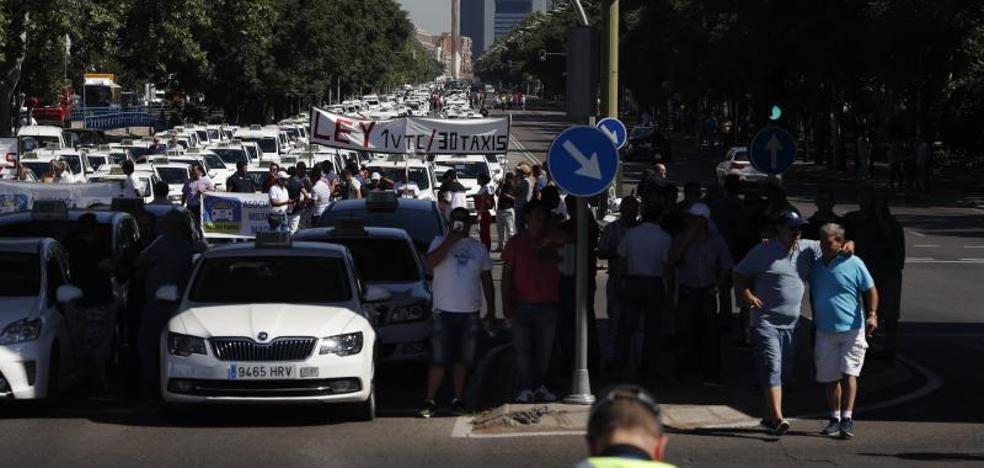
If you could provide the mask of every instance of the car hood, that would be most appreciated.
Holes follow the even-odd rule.
[[[205,306],[190,308],[173,317],[169,324],[169,330],[179,333],[205,337],[230,336],[247,336],[252,338],[264,331],[271,339],[282,336],[309,336],[322,337],[346,332],[348,327],[354,326],[353,321],[360,316],[348,308],[328,305],[267,304],[241,304],[237,305]]]
[[[11,323],[26,318],[32,318],[37,315],[38,308],[37,305],[38,297],[4,297],[0,299],[0,331]]]

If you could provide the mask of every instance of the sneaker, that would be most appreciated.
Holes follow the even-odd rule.
[[[840,437],[844,439],[850,439],[854,437],[853,425],[853,419],[845,419],[841,422],[840,433]]]
[[[544,386],[541,385],[535,392],[535,397],[537,401],[544,402],[553,402],[557,400],[557,397],[552,393]]]
[[[785,434],[790,428],[790,424],[788,420],[782,419],[775,424],[772,428],[772,434],[776,436],[781,436]]]
[[[531,403],[535,400],[535,395],[533,391],[526,389],[521,391],[520,391],[515,400],[517,404],[518,403],[526,404]]]
[[[836,436],[840,435],[842,426],[840,419],[830,418],[828,424],[825,428],[821,430],[821,434],[828,436]]]
[[[420,410],[419,415],[424,418],[430,418],[436,414],[436,402],[433,400],[425,400],[424,403],[423,408]]]
[[[453,415],[458,416],[463,415],[466,411],[466,405],[464,401],[460,399],[455,398],[451,404],[450,411]]]

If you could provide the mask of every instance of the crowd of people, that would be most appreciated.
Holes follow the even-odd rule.
[[[827,384],[831,418],[825,434],[853,437],[853,402],[866,352],[875,329],[882,329],[881,352],[872,357],[894,359],[897,343],[902,271],[905,256],[903,233],[884,200],[870,184],[859,188],[859,209],[842,217],[835,212],[834,192],[821,186],[816,195],[816,212],[806,219],[793,207],[780,186],[743,187],[737,175],[727,177],[719,189],[688,181],[680,190],[666,179],[665,166],[647,171],[634,194],[622,200],[619,219],[601,228],[590,218],[589,331],[589,368],[603,379],[657,385],[669,379],[721,387],[725,346],[750,347],[768,409],[761,422],[778,436],[790,428],[782,412],[782,387],[788,384],[802,328],[811,322],[817,381]],[[493,195],[482,191],[482,207],[495,207],[499,236],[494,250],[488,237],[489,220],[479,217],[481,241],[469,238],[470,220],[464,207],[448,203],[451,235],[436,241],[426,261],[431,268],[454,268],[454,274],[435,275],[434,289],[436,317],[433,376],[443,375],[443,367],[457,363],[456,387],[465,381],[464,372],[473,359],[483,293],[487,310],[494,310],[497,296],[512,336],[516,375],[515,402],[554,401],[554,389],[567,388],[573,363],[576,302],[574,210],[566,211],[574,196],[562,197],[544,169],[521,164],[506,178]],[[593,306],[599,260],[607,260],[607,313],[611,326],[599,330]],[[490,251],[500,251],[503,268],[499,292],[488,292],[494,285],[484,280],[491,270]],[[813,322],[801,321],[801,304],[809,284]],[[422,415],[434,414],[437,378],[427,396]],[[468,302],[440,305],[444,295],[470,295]],[[467,324],[442,319],[455,313],[469,316]],[[660,354],[670,350],[675,367],[670,372]]]

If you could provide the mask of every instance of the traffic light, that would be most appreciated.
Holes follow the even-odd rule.
[[[777,104],[773,104],[771,107],[771,112],[769,116],[769,120],[774,121],[779,121],[782,116],[782,111],[781,107]]]

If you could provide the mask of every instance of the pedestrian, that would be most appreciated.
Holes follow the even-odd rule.
[[[334,164],[330,161],[327,160],[320,162],[322,176],[327,182],[333,193],[334,193],[336,189],[339,182],[340,177],[335,171]]]
[[[577,464],[574,468],[622,468],[635,467],[672,468],[673,465],[661,462],[666,453],[667,438],[663,431],[661,420],[661,409],[652,394],[640,387],[625,385],[621,385],[605,391],[592,407],[588,419],[586,439],[589,450],[590,457]]]
[[[836,214],[834,210],[836,202],[833,191],[829,186],[822,186],[817,189],[814,201],[817,210],[808,220],[808,224],[803,227],[802,237],[806,239],[816,240],[820,240],[820,228],[825,225],[831,223],[843,225],[843,218]]]
[[[734,269],[735,294],[749,305],[751,312],[751,335],[754,346],[754,354],[757,373],[765,394],[766,412],[761,423],[775,435],[782,435],[789,429],[790,423],[782,415],[782,387],[791,379],[795,352],[795,332],[805,291],[805,284],[812,265],[821,255],[819,241],[801,239],[801,231],[806,222],[795,209],[786,209],[776,214],[772,219],[776,232],[776,237],[755,246]],[[853,244],[845,244],[844,249],[853,253]]]
[[[191,168],[190,179],[185,182],[182,189],[182,204],[188,208],[197,220],[201,215],[200,211],[202,194],[207,192],[214,191],[214,185],[210,179],[206,174],[204,167],[199,163],[194,163]]]
[[[312,188],[312,199],[313,205],[311,219],[311,225],[315,227],[320,226],[320,218],[324,212],[332,202],[333,185],[327,176],[321,173],[321,166],[316,166],[314,170],[317,175],[320,175]]]
[[[549,227],[549,212],[540,202],[533,200],[526,207],[527,229],[513,236],[506,245],[502,254],[504,264],[501,283],[502,305],[505,316],[512,319],[512,334],[516,369],[520,388],[514,401],[519,403],[548,402],[556,400],[555,395],[546,387],[546,378],[550,363],[554,342],[560,297],[558,288],[559,280],[557,246],[550,237]]]
[[[295,200],[291,199],[287,188],[287,183],[290,178],[288,172],[280,171],[277,175],[277,183],[269,188],[268,194],[270,206],[270,211],[268,215],[268,220],[270,231],[289,231],[287,217],[289,208],[296,203]]]
[[[624,304],[617,326],[614,365],[615,370],[623,370],[630,360],[630,350],[640,324],[640,319],[644,321],[642,351],[645,361],[640,371],[643,376],[656,378],[655,358],[658,354],[658,345],[665,296],[664,269],[673,238],[662,229],[659,223],[662,212],[661,207],[656,202],[646,205],[641,224],[627,230],[617,249],[619,261],[625,280],[625,291]]]
[[[467,208],[459,207],[450,212],[448,236],[438,236],[434,238],[424,259],[427,268],[433,272],[433,327],[431,343],[431,366],[428,373],[427,394],[420,415],[426,418],[433,416],[437,408],[435,400],[447,367],[454,365],[451,411],[456,414],[462,413],[466,406],[462,398],[469,368],[473,365],[480,324],[480,311],[484,295],[486,310],[486,330],[490,330],[495,317],[495,293],[492,275],[492,260],[485,246],[470,236],[472,222]]]
[[[501,252],[504,246],[508,241],[516,233],[515,218],[515,173],[510,172],[506,173],[503,182],[496,188],[496,195],[498,199],[496,207],[497,245],[495,251]]]
[[[164,180],[159,180],[152,186],[153,195],[153,199],[149,205],[163,205],[167,206],[173,204],[169,198],[170,187]]]
[[[561,257],[560,261],[559,304],[553,374],[560,381],[566,383],[571,376],[576,353],[577,293],[577,282],[576,267],[578,254],[576,245],[577,237],[577,210],[573,210],[567,220],[558,220],[555,215],[554,222],[558,223],[552,237],[560,246]],[[598,240],[600,235],[600,228],[594,217],[589,215],[586,221],[588,228],[588,236],[587,277],[584,281],[587,287],[586,306],[587,310],[588,368],[592,373],[600,372],[601,355],[597,329],[595,309]],[[567,195],[568,201],[575,205],[577,196]],[[556,190],[556,186],[547,188]],[[540,200],[546,206],[546,201]]]
[[[140,198],[139,182],[134,174],[134,164],[132,160],[124,160],[121,164],[121,168],[125,176],[123,183],[123,198]]]
[[[293,234],[299,229],[302,219],[311,200],[311,183],[306,171],[306,164],[299,161],[293,169],[293,173],[288,181],[286,186],[290,199],[294,201],[292,205],[288,207],[287,214],[288,232]]]
[[[138,334],[138,348],[141,366],[141,395],[147,399],[155,399],[159,397],[160,382],[159,357],[160,337],[178,303],[159,300],[157,294],[160,288],[170,286],[179,292],[183,291],[191,273],[194,250],[191,240],[191,229],[180,212],[172,210],[165,214],[161,224],[162,234],[140,253],[134,264],[134,269],[145,273],[145,302],[140,319],[140,328]]]
[[[397,177],[397,181],[394,185],[395,191],[403,198],[407,198],[416,199],[420,193],[419,185],[412,180],[408,180],[407,171],[399,171]]]
[[[489,186],[491,179],[489,175],[484,173],[479,175],[478,180],[480,188],[475,197],[474,204],[478,217],[481,242],[486,245],[487,249],[491,251],[491,233],[492,213],[495,209],[495,198],[493,193]]]
[[[442,204],[444,210],[445,219],[449,219],[451,211],[457,208],[467,208],[467,190],[458,180],[457,172],[453,169],[448,169],[444,174],[443,179],[443,183],[438,191],[438,197]]]
[[[741,188],[741,177],[737,174],[728,174],[724,179],[722,186],[723,193],[722,197],[708,204],[711,211],[711,220],[727,244],[732,259],[743,257],[745,252],[740,252],[740,240],[742,220],[743,202],[740,196]],[[719,290],[719,298],[720,312],[726,320],[730,319],[734,311],[734,304],[732,294],[733,289],[732,276],[728,275],[723,281]]]
[[[731,274],[733,263],[727,244],[722,236],[710,227],[711,218],[709,206],[699,202],[688,207],[686,219],[687,229],[675,237],[667,263],[677,271],[675,276],[678,287],[678,304],[674,323],[676,327],[675,342],[678,379],[685,380],[688,371],[698,369],[705,384],[720,386],[722,353],[717,297],[719,288]]]
[[[277,184],[278,176],[280,169],[279,165],[275,164],[271,164],[269,167],[269,172],[264,180],[261,188],[263,193],[268,193],[271,187],[275,186]]]
[[[363,198],[362,189],[362,185],[357,178],[353,175],[354,173],[350,170],[343,170],[342,177],[345,182],[346,189],[343,195],[344,199],[354,200]]]
[[[154,136],[152,142],[148,147],[148,154],[152,155],[163,154],[166,149],[165,145],[161,144],[159,138]]]
[[[516,226],[516,232],[519,233],[525,231],[527,217],[525,213],[526,206],[530,201],[534,199],[535,181],[532,177],[532,169],[528,163],[520,163],[516,169],[515,202]]]
[[[176,134],[170,134],[168,143],[165,148],[165,153],[169,151],[183,151],[184,148],[179,142]]]
[[[878,293],[873,279],[862,260],[856,256],[848,256],[841,253],[845,238],[845,231],[841,225],[830,223],[821,227],[822,259],[813,264],[810,276],[811,304],[817,332],[814,353],[817,381],[826,384],[826,396],[830,411],[829,423],[822,431],[823,435],[838,436],[848,439],[854,436],[853,410],[857,389],[857,380],[861,373],[867,346],[866,335],[870,336],[877,327]]]
[[[883,199],[871,185],[863,185],[859,192],[859,210],[846,214],[844,220],[847,238],[856,244],[857,254],[864,262],[874,279],[880,298],[879,313],[880,324],[884,331],[884,339],[881,351],[872,353],[872,357],[891,360],[895,359],[897,354],[898,326],[900,317],[903,271],[905,263],[905,239],[902,227],[891,213],[887,201]]]
[[[235,193],[255,193],[256,191],[255,183],[252,177],[246,172],[247,164],[245,161],[238,161],[236,164],[236,172],[226,179],[226,183],[227,191]]]
[[[534,181],[532,198],[539,199],[542,191],[547,185],[547,179],[541,166],[539,165],[533,165],[531,169],[531,175]]]
[[[637,198],[630,196],[622,198],[619,210],[620,218],[606,225],[601,233],[598,245],[598,257],[607,261],[606,302],[608,320],[604,323],[611,324],[618,324],[623,306],[623,298],[626,294],[625,285],[624,267],[621,263],[621,258],[618,254],[618,247],[627,231],[638,224],[639,203]],[[616,339],[615,333],[616,327],[612,326],[608,332],[603,334],[602,349],[606,359],[611,360],[613,356]]]

